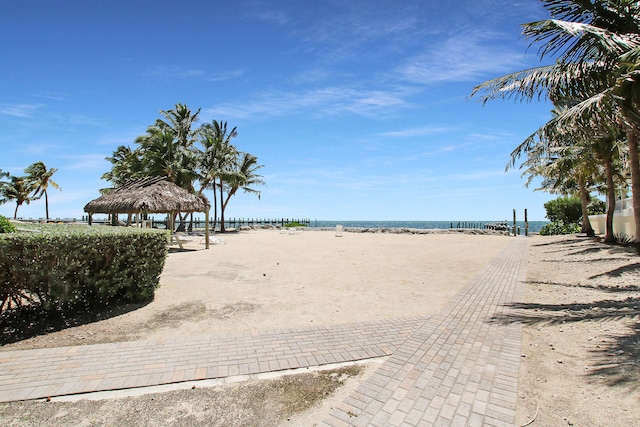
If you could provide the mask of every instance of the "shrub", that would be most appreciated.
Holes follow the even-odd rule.
[[[595,215],[604,214],[606,211],[606,203],[603,201],[594,197],[592,197],[590,202],[587,207],[588,213],[590,215]]]
[[[566,224],[571,223],[577,223],[581,220],[582,216],[581,200],[577,197],[560,197],[543,204],[547,213],[546,217],[552,222],[561,222]]]
[[[51,308],[65,306],[96,306],[122,302],[137,302],[152,298],[168,252],[168,232],[127,228],[67,226],[62,225],[41,225],[30,227],[39,232],[29,233],[5,234],[0,237],[0,309],[12,304],[21,305],[31,302]]]
[[[0,233],[12,233],[16,231],[15,226],[10,222],[9,222],[7,218],[1,215],[0,216]]]
[[[301,223],[297,222],[294,222],[296,221],[285,224],[286,229],[287,228],[294,227],[306,227],[306,225]]]
[[[556,221],[545,225],[540,229],[539,234],[542,235],[556,235],[573,234],[581,232],[581,226],[576,223],[565,223],[561,221]]]

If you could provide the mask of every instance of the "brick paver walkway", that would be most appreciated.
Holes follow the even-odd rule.
[[[97,391],[103,391],[252,374],[390,356],[357,390],[327,416],[322,425],[326,427],[351,426],[496,425],[514,425],[516,396],[522,330],[519,324],[504,325],[493,321],[493,317],[508,309],[504,305],[521,297],[526,273],[527,238],[515,238],[497,255],[436,315],[331,326],[237,333],[32,350],[0,352],[0,401],[24,400]]]
[[[426,426],[430,425],[449,426],[514,426],[522,327],[518,324],[504,325],[493,321],[493,317],[507,310],[506,304],[522,297],[526,277],[527,239],[517,238],[495,257],[446,306],[419,329],[351,396],[324,421],[323,426]]]

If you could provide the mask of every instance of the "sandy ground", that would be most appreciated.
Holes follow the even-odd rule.
[[[435,313],[492,257],[509,242],[507,237],[498,235],[431,234],[423,235],[368,233],[343,233],[342,238],[329,231],[304,231],[297,234],[283,234],[276,229],[245,231],[218,236],[225,244],[213,245],[206,251],[201,238],[195,238],[185,245],[185,252],[172,245],[154,300],[150,304],[116,317],[3,346],[1,350],[22,349],[145,339],[171,335],[198,335],[210,333],[332,324]]]
[[[521,365],[518,394],[517,421],[519,425],[528,423],[536,416],[533,426],[640,426],[640,257],[630,248],[605,245],[584,237],[574,236],[539,237],[531,238],[527,274],[526,302],[518,305],[521,314],[510,320],[524,321]]]
[[[333,232],[307,231],[297,234],[282,234],[276,230],[259,230],[215,236],[226,241],[206,251],[198,238],[184,246],[192,251],[170,252],[154,302],[118,316],[3,346],[0,351],[150,338],[165,335],[184,335],[348,322],[434,313],[509,241],[509,237],[459,234],[366,234],[346,233],[337,238]],[[640,418],[639,356],[640,257],[625,248],[608,246],[578,236],[546,237],[530,237],[526,300],[518,303],[519,315],[501,320],[524,322],[517,422],[521,425],[637,425]],[[290,425],[311,426],[376,366],[366,366],[355,369],[230,385],[214,389],[182,391],[94,402],[24,402],[0,404],[0,419],[3,425],[149,425]]]

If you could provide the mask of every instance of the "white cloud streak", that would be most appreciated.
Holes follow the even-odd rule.
[[[382,113],[388,114],[399,109],[408,108],[411,104],[406,100],[409,90],[398,89],[394,90],[361,89],[350,87],[326,87],[297,92],[291,92],[275,90],[260,93],[255,100],[236,105],[232,104],[225,104],[204,110],[210,115],[244,119],[256,117],[271,117],[305,113],[322,116],[349,113],[365,116],[375,116]]]
[[[8,115],[10,116],[22,118],[32,118],[38,109],[42,108],[45,104],[0,104],[0,114]]]
[[[411,58],[396,69],[399,78],[413,83],[426,84],[449,82],[481,81],[485,76],[498,74],[504,72],[521,68],[524,62],[524,53],[495,44],[495,38],[491,34],[474,32],[466,34],[455,35],[439,43],[435,43],[421,54]]]

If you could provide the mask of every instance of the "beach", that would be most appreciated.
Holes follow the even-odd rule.
[[[2,346],[1,351],[149,339],[170,336],[190,336],[229,332],[307,327],[436,314],[482,267],[515,238],[502,235],[480,235],[460,232],[419,234],[401,233],[343,233],[338,237],[334,231],[287,231],[259,229],[216,235],[210,249],[205,251],[202,237],[185,237],[184,250],[172,245],[154,300],[149,304],[103,320]],[[530,237],[525,297],[515,303],[519,314],[499,319],[506,324],[514,322],[524,324],[516,416],[518,425],[612,425],[631,425],[640,418],[639,359],[637,327],[640,274],[637,257],[630,248],[604,245],[579,236]],[[279,414],[285,425],[313,425],[373,368],[354,373],[339,387],[303,413]],[[225,414],[236,414],[240,397],[266,400],[263,381],[202,395],[202,403],[229,393],[237,398],[226,400]],[[157,401],[177,411],[194,396],[179,392],[140,398],[137,410],[128,399],[122,411],[153,412]],[[60,410],[90,418],[97,405],[117,412],[118,398],[110,403],[56,403]],[[0,413],[17,424],[20,411],[39,412],[36,402],[0,404]],[[286,424],[294,415],[300,424]],[[234,425],[253,425],[246,419]],[[299,385],[289,389],[294,395]]]
[[[334,231],[283,231],[274,228],[243,231],[214,235],[211,240],[220,242],[205,250],[204,237],[182,237],[184,250],[172,244],[153,302],[116,317],[4,346],[2,350],[137,340],[173,335],[183,336],[213,333],[310,326],[434,314],[488,261],[510,241],[503,235],[478,235],[461,233],[412,235],[407,233],[343,233],[339,238]]]

